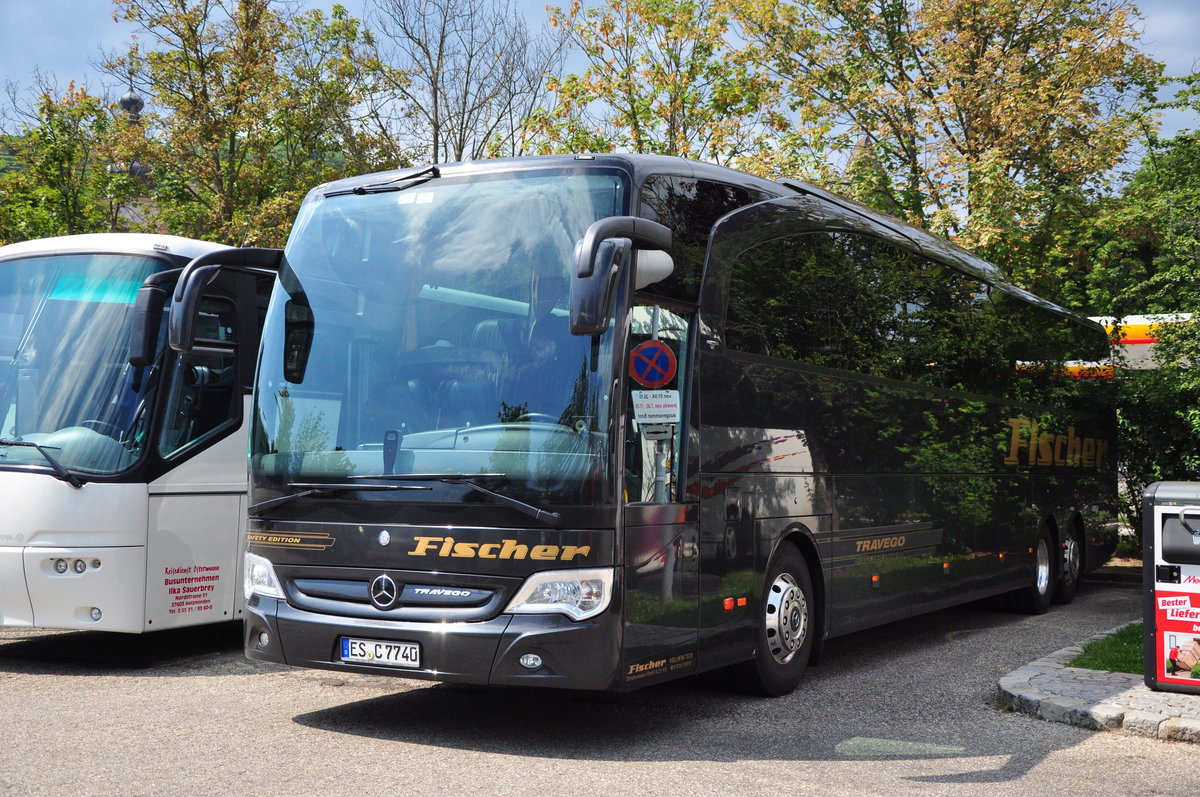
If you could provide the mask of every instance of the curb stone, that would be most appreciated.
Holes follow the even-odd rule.
[[[1117,731],[1139,736],[1200,744],[1200,696],[1152,691],[1146,687],[1141,674],[1117,673],[1069,667],[1065,664],[1080,654],[1084,644],[1107,637],[1139,620],[1135,620],[1043,657],[1002,677],[998,684],[998,699],[1000,704],[1015,711],[1051,721],[1104,731]]]

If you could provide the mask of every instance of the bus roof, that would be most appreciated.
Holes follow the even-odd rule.
[[[11,258],[59,253],[101,253],[116,252],[172,255],[190,260],[202,254],[231,247],[227,245],[164,234],[130,233],[93,233],[36,239],[0,246],[0,260],[6,260]]]
[[[847,213],[865,218],[911,241],[926,257],[981,280],[1028,303],[1038,305],[1049,311],[1100,331],[1100,326],[1094,321],[1013,285],[997,266],[948,241],[883,212],[802,181],[783,179],[775,182],[726,167],[687,158],[659,155],[620,153],[533,156],[491,159],[394,170],[351,177],[317,186],[309,192],[306,202],[318,196],[353,192],[357,188],[401,181],[409,177],[486,175],[530,169],[607,167],[620,169],[631,175],[636,191],[648,175],[671,175],[702,178],[758,190],[776,197],[798,194],[812,196]]]

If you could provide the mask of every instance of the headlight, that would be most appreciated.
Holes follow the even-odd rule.
[[[514,614],[540,614],[561,613],[575,620],[587,619],[603,612],[609,605],[612,589],[613,571],[610,567],[597,569],[548,571],[531,575],[510,601],[505,611]]]
[[[247,601],[256,593],[262,596],[283,598],[284,595],[270,561],[263,557],[249,553],[244,553],[244,596]]]

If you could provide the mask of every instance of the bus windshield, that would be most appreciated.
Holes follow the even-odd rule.
[[[141,457],[146,411],[157,376],[156,369],[134,368],[127,363],[131,313],[137,292],[144,279],[165,266],[152,258],[133,255],[74,254],[16,259],[0,264],[0,465],[43,466],[109,475],[128,468]]]
[[[608,451],[612,330],[594,339],[570,335],[568,320],[569,269],[575,244],[595,220],[626,212],[628,188],[622,173],[537,170],[466,179],[446,176],[365,186],[365,190],[309,197],[291,236],[263,336],[251,452],[255,485],[288,494],[290,484],[377,477],[464,477],[530,503],[583,504],[609,494]]]

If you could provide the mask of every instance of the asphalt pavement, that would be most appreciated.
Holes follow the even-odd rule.
[[[1125,626],[1119,626],[1049,654],[1011,672],[999,680],[999,703],[1014,710],[1047,720],[1081,727],[1173,741],[1200,743],[1200,695],[1150,690],[1145,684],[1143,675],[1092,670],[1065,666],[1080,654],[1084,644],[1111,635]],[[1135,565],[1109,565],[1092,575],[1090,579],[1141,589],[1143,583],[1141,566]]]
[[[247,660],[241,650],[241,628],[177,629],[138,636],[0,628],[0,794],[306,795],[403,793],[417,797],[465,793],[692,797],[764,795],[948,795],[1001,793],[1009,797],[1080,793],[1095,797],[1200,793],[1200,745],[1093,730],[996,709],[997,680],[1043,655],[1139,617],[1140,589],[1086,582],[1073,603],[1034,617],[1018,611],[1007,600],[993,599],[907,619],[828,640],[822,658],[793,694],[771,699],[740,694],[714,673],[624,694],[487,688],[295,668]]]

